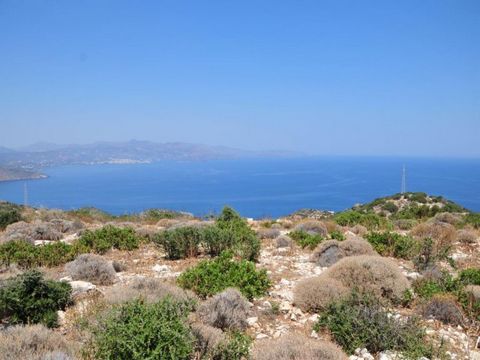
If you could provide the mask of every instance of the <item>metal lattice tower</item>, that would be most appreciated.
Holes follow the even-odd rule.
[[[27,184],[28,183],[24,182],[24,206],[27,207],[28,205],[28,191]]]
[[[403,165],[402,174],[401,190],[401,194],[405,194],[406,192],[406,169],[405,165]]]

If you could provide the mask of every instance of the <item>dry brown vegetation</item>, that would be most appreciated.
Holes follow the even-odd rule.
[[[116,272],[111,262],[107,261],[101,256],[93,254],[83,254],[78,256],[75,260],[66,264],[65,267],[67,274],[74,280],[81,280],[90,282],[99,285],[110,285],[114,283],[116,279]]]
[[[422,315],[427,318],[432,318],[441,321],[446,324],[459,325],[463,324],[463,313],[460,307],[453,296],[445,295],[435,295],[425,304],[421,305],[421,309],[420,311]]]
[[[260,341],[253,347],[253,360],[315,360],[319,359],[324,360],[344,360],[348,359],[345,353],[337,346],[333,343],[321,340],[317,340],[298,334],[287,334],[280,338]]]
[[[330,240],[322,242],[314,251],[311,258],[311,261],[322,267],[327,267],[332,265],[341,259],[345,257],[363,255],[375,255],[377,254],[371,245],[366,241],[360,238],[355,238],[342,241]]]
[[[30,325],[28,326],[16,326],[10,327],[0,332],[0,360],[10,360],[14,359],[37,360],[55,359],[74,360],[74,348],[73,344],[69,343],[59,334],[41,325]]]
[[[323,222],[314,220],[308,220],[298,224],[294,227],[294,231],[304,231],[310,234],[317,234],[325,237],[326,236],[328,235],[328,230],[326,226]]]
[[[228,289],[208,299],[200,305],[197,311],[198,318],[205,324],[224,330],[244,330],[247,325],[246,321],[248,314],[249,306],[247,301],[237,289]]]
[[[117,285],[105,291],[105,298],[108,303],[117,304],[127,302],[138,298],[142,298],[149,303],[154,303],[159,301],[167,296],[170,296],[179,301],[185,302],[193,300],[196,300],[196,296],[191,292],[178,287],[161,279],[149,278],[141,277],[143,278],[137,278],[127,285]]]

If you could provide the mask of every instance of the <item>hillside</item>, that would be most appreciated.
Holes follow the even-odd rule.
[[[127,142],[101,142],[83,145],[59,145],[47,143],[40,143],[25,147],[19,151],[10,151],[0,152],[0,165],[7,167],[20,168],[33,168],[40,169],[44,167],[60,165],[83,164],[119,163],[150,162],[165,160],[175,160],[179,161],[190,160],[232,159],[258,157],[279,157],[294,156],[294,153],[278,151],[250,151],[220,146],[214,146],[176,142],[168,143],[158,143],[143,141],[132,140]]]
[[[303,210],[283,219],[244,220],[232,209],[226,207],[217,218],[201,219],[188,214],[154,208],[139,214],[115,216],[90,208],[67,211],[28,208],[0,202],[0,250],[1,273],[0,306],[8,310],[2,314],[2,323],[34,321],[47,325],[51,330],[30,325],[16,330],[20,338],[31,339],[33,333],[43,346],[69,359],[89,358],[104,359],[113,351],[117,358],[147,358],[155,351],[178,354],[177,359],[224,359],[285,360],[285,352],[297,359],[391,360],[398,359],[478,359],[480,318],[480,214],[472,213],[445,199],[428,195],[405,194],[383,198],[335,215],[313,210]],[[384,204],[393,201],[401,209],[401,203],[422,203],[447,210],[408,219],[409,226],[385,213]],[[51,286],[51,292],[36,292],[40,298],[28,298],[31,308],[17,307],[18,298],[32,293],[17,292],[27,283],[30,288]],[[28,351],[48,351],[25,339],[17,357],[28,358]],[[15,343],[9,334],[0,332],[0,343]],[[30,271],[38,267],[50,282],[42,282],[40,274]],[[48,343],[48,335],[56,339],[54,343]]]
[[[40,173],[21,169],[16,169],[6,168],[0,167],[0,181],[26,180],[27,179],[38,179],[45,178],[46,176]]]

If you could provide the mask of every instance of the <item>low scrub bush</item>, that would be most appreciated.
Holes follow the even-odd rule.
[[[346,238],[344,234],[340,231],[336,230],[334,230],[330,232],[330,238],[334,240],[342,241],[346,240]]]
[[[248,326],[246,321],[248,314],[249,306],[248,302],[237,289],[227,289],[220,293],[210,298],[200,305],[197,311],[197,315],[202,322],[211,326],[225,330],[243,330]]]
[[[296,334],[287,334],[279,338],[258,341],[253,348],[253,360],[313,360],[317,359],[326,360],[347,360],[348,358],[344,352],[336,345],[330,342],[310,338],[304,335]]]
[[[167,258],[174,260],[197,256],[199,251],[199,246],[203,239],[203,228],[192,226],[186,226],[164,231],[154,237],[154,242],[161,246],[165,251],[167,255]]]
[[[464,244],[474,244],[478,238],[477,234],[473,231],[468,229],[462,229],[457,231],[456,240],[457,241]]]
[[[41,323],[49,327],[53,327],[57,326],[57,310],[64,310],[70,301],[71,291],[71,287],[68,283],[49,280],[45,280],[40,272],[32,270],[25,273],[9,279],[4,282],[0,288],[0,312],[2,319],[10,324],[32,324]]]
[[[133,228],[121,228],[110,225],[107,225],[97,230],[86,230],[75,244],[77,254],[80,253],[92,252],[102,254],[113,248],[121,250],[132,250],[137,249],[142,240],[135,232]]]
[[[22,268],[42,267],[43,266],[51,267],[60,265],[72,260],[74,258],[74,254],[72,246],[62,242],[58,242],[37,246],[22,240],[16,240],[14,241],[10,241],[0,245],[0,264],[7,266],[14,264]]]
[[[464,223],[472,226],[476,229],[480,229],[480,213],[471,213],[467,214],[464,220]]]
[[[313,249],[325,239],[322,235],[313,233],[309,233],[303,230],[295,230],[297,231],[290,232],[289,235],[297,244],[303,248],[307,248]]]
[[[293,242],[292,243],[292,239],[289,236],[285,235],[279,235],[275,240],[275,246],[278,248],[284,248],[291,247]]]
[[[271,285],[265,270],[256,270],[254,263],[247,260],[242,260],[234,261],[232,252],[224,252],[218,257],[212,260],[205,260],[200,262],[195,266],[184,271],[177,280],[179,285],[184,288],[192,290],[200,296],[205,297],[213,295],[226,289],[232,287],[238,288],[243,295],[250,299],[255,297],[264,295],[266,291]]]
[[[257,232],[258,237],[261,239],[274,239],[280,235],[280,230],[279,230],[275,228],[269,228],[265,229],[259,229]]]
[[[409,230],[416,226],[418,223],[416,220],[412,219],[399,219],[394,221],[394,226],[400,230]]]
[[[0,230],[3,230],[9,225],[22,220],[21,212],[20,211],[20,206],[5,202],[0,202]]]
[[[110,314],[104,317],[93,331],[93,342],[90,350],[94,359],[105,360],[115,360],[172,359],[190,359],[194,349],[194,339],[187,324],[186,319],[190,309],[168,297],[154,304],[148,304],[140,300],[129,302],[113,309]]]
[[[332,265],[344,257],[364,255],[376,255],[375,251],[369,243],[360,238],[353,238],[345,241],[329,240],[323,242],[317,247],[312,255],[311,260],[320,266],[327,267]]]
[[[403,301],[405,292],[409,289],[409,282],[400,271],[395,263],[388,259],[377,256],[371,256],[363,255],[359,256],[347,257],[339,261],[325,271],[319,276],[307,279],[299,283],[294,290],[294,301],[301,308],[306,311],[321,309],[327,304],[336,298],[341,297],[355,288],[362,293],[368,293],[380,299],[384,299],[394,303],[399,303]]]
[[[200,323],[191,323],[191,329],[193,334],[196,339],[196,351],[200,359],[208,359],[210,354],[222,343],[227,340],[227,334],[218,328]]]
[[[468,318],[480,323],[480,285],[468,285],[463,288],[457,293],[457,298]]]
[[[153,278],[137,278],[127,285],[119,285],[106,290],[105,297],[108,303],[117,304],[128,302],[139,298],[147,303],[155,303],[169,296],[178,302],[190,303],[194,307],[197,297],[190,291],[184,290],[172,284],[168,283],[161,279]]]
[[[410,359],[417,359],[421,357],[434,358],[436,354],[433,346],[427,342],[424,331],[416,319],[411,318],[406,321],[399,321],[392,317],[377,298],[364,294],[360,294],[354,291],[348,298],[331,303],[324,312],[320,314],[319,320],[315,327],[317,331],[323,328],[328,329],[335,341],[349,354],[353,354],[356,348],[366,348],[369,352],[374,354],[388,350],[399,352]]]
[[[429,299],[438,294],[442,294],[446,293],[453,292],[458,289],[458,282],[454,280],[452,276],[447,272],[441,272],[433,276],[429,275],[428,271],[424,277],[414,281],[413,286],[414,292],[420,297],[425,299]]]
[[[328,234],[328,230],[326,226],[323,222],[315,220],[307,220],[309,221],[302,222],[295,226],[294,231],[297,232],[305,232],[312,235],[319,235],[325,238]]]
[[[365,236],[368,241],[381,256],[390,256],[405,259],[411,259],[414,255],[418,248],[418,242],[411,237],[387,231],[388,232],[371,232]]]
[[[111,263],[98,255],[90,254],[81,254],[74,261],[67,263],[65,269],[69,276],[74,280],[81,280],[90,282],[99,285],[110,285],[114,283],[117,277],[116,272]]]
[[[252,342],[251,338],[247,335],[240,332],[236,331],[231,333],[226,334],[225,339],[217,344],[211,351],[207,354],[206,359],[217,360],[244,360],[249,359],[250,346]]]
[[[463,314],[461,309],[457,303],[455,297],[450,295],[434,295],[430,300],[421,306],[420,312],[424,317],[428,318],[432,318],[440,321],[446,324],[450,324],[455,326],[463,324]]]
[[[31,360],[74,360],[75,356],[72,344],[67,342],[57,333],[41,325],[37,325],[21,326],[12,326],[0,332],[0,360],[20,359]]]
[[[469,268],[463,270],[459,273],[458,280],[463,286],[468,285],[480,285],[480,268]]]
[[[347,211],[341,212],[335,215],[334,219],[339,225],[344,226],[350,226],[361,225],[365,226],[368,230],[375,230],[389,226],[388,220],[374,213],[366,213],[354,210],[349,210]]]
[[[456,238],[456,231],[455,227],[451,225],[446,223],[436,222],[422,223],[418,225],[411,230],[410,234],[420,239],[427,239],[429,238],[433,240],[433,249],[435,253],[442,253],[450,251]]]

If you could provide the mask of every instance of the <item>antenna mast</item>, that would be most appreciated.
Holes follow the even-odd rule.
[[[405,165],[403,165],[402,174],[401,190],[401,194],[405,194],[406,192],[406,169]]]
[[[28,205],[28,193],[27,182],[24,182],[24,206],[27,207]]]

